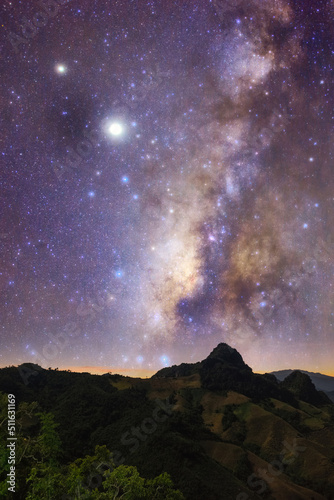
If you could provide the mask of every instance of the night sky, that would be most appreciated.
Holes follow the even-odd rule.
[[[48,367],[140,373],[147,373],[181,362],[194,362],[205,358],[220,341],[235,347],[255,371],[295,368],[334,374],[334,244],[333,108],[334,0],[204,0],[200,1],[84,0],[1,1],[1,105],[0,320],[0,367],[29,361]]]

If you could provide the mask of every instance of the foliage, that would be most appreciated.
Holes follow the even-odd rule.
[[[225,431],[229,429],[232,425],[234,422],[238,421],[238,420],[234,412],[236,405],[226,405],[224,409],[224,413],[222,419],[223,430]]]
[[[30,447],[33,454],[33,462],[26,480],[28,488],[25,500],[54,500],[69,496],[76,499],[83,498],[94,500],[100,499],[147,500],[184,500],[183,495],[179,490],[175,490],[170,477],[166,472],[152,479],[145,479],[140,476],[135,466],[121,466],[114,468],[112,455],[106,446],[96,446],[94,456],[87,456],[65,466],[60,464],[62,453],[61,442],[57,432],[59,425],[55,421],[53,414],[49,412],[36,412],[37,405],[22,403],[17,414],[34,415],[39,418],[40,426],[39,434],[32,442]],[[0,393],[2,425],[6,420],[5,414],[7,399],[6,395]],[[0,490],[4,499],[7,488],[6,482],[2,481]]]
[[[61,484],[61,475],[58,470],[59,463],[58,459],[61,453],[61,443],[56,430],[58,426],[54,421],[54,416],[50,413],[38,413],[41,423],[41,427],[40,434],[36,441],[35,460],[37,456],[37,464],[31,468],[30,474],[27,479],[27,483],[31,483],[27,497],[27,500],[32,500],[53,499]]]
[[[103,492],[99,494],[96,490],[91,500],[105,499],[108,500],[121,498],[125,500],[183,500],[184,498],[181,492],[173,488],[173,484],[168,474],[164,473],[153,479],[143,479],[139,474],[136,467],[121,465],[112,471],[106,473],[106,478],[102,484]]]
[[[63,468],[61,473],[56,467],[43,463],[39,469],[33,467],[28,480],[32,484],[26,500],[52,500],[63,497],[77,499],[85,498],[91,500],[115,499],[132,500],[184,500],[182,493],[174,488],[170,476],[165,473],[153,479],[145,479],[140,476],[136,467],[122,465],[113,469],[112,456],[109,450],[104,446],[97,446],[94,455],[79,459]]]
[[[234,470],[234,474],[240,479],[246,482],[249,476],[252,472],[252,467],[250,461],[248,460],[247,453],[244,453],[240,458],[238,461],[236,466]]]

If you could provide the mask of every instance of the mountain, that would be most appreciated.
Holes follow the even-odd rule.
[[[329,398],[334,402],[334,377],[326,375],[320,373],[316,373],[303,370],[297,370],[300,372],[308,375],[318,391],[322,391],[326,393]],[[288,369],[290,370],[285,370],[275,371],[271,373],[275,375],[278,380],[282,381],[295,370]]]
[[[256,375],[244,361],[240,353],[226,344],[219,344],[204,360],[191,364],[185,363],[160,370],[149,380],[109,374],[102,375],[43,369],[36,365],[27,364],[0,369],[0,391],[16,395],[17,447],[17,479],[18,491],[15,497],[21,500],[27,497],[32,464],[37,463],[36,448],[40,438],[39,412],[51,412],[54,416],[62,448],[60,469],[78,458],[94,454],[95,445],[105,445],[112,452],[116,466],[122,463],[137,467],[141,477],[152,478],[164,472],[169,473],[175,486],[183,493],[185,499],[200,500],[312,500],[334,500],[334,405],[316,390],[308,376],[296,371],[282,383],[272,374]],[[0,486],[6,475],[0,453]],[[0,422],[6,417],[6,405],[1,407]],[[0,438],[6,440],[6,428],[1,426]]]
[[[289,381],[280,383],[278,382],[273,374],[268,374],[262,375],[253,373],[252,369],[244,362],[242,357],[238,351],[224,343],[220,343],[210,354],[207,358],[198,363],[192,364],[188,364],[184,363],[178,366],[174,365],[172,367],[164,368],[157,372],[153,377],[175,377],[186,376],[197,373],[200,375],[201,382],[202,386],[210,390],[232,390],[243,394],[249,397],[262,399],[272,397],[296,406],[297,402],[294,396],[304,401],[316,405],[327,404],[331,402],[326,395],[318,393],[307,375],[298,377],[299,384],[301,384],[300,377],[304,384],[303,390],[296,391],[295,386],[297,382],[289,385]]]
[[[301,400],[317,406],[320,405],[325,404],[330,402],[329,398],[321,391],[317,391],[312,381],[308,375],[299,371],[294,371],[289,375],[282,381],[280,385],[284,387],[294,394],[297,398]]]

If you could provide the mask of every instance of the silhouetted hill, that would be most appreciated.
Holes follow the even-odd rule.
[[[276,378],[269,374],[264,375],[254,374],[249,366],[244,362],[242,357],[238,351],[224,343],[220,343],[209,355],[208,357],[199,363],[175,365],[170,368],[165,368],[157,372],[153,377],[176,377],[187,376],[196,373],[200,375],[202,386],[207,389],[218,391],[225,391],[232,390],[243,394],[249,397],[261,399],[272,397],[285,401],[296,407],[297,403],[292,393],[281,387]]]
[[[308,403],[312,404],[316,406],[320,406],[323,404],[331,404],[331,401],[325,393],[316,390],[315,386],[312,381],[310,377],[306,374],[297,370],[294,371],[283,380],[280,385],[287,389],[291,392],[299,399]]]
[[[251,368],[245,364],[241,355],[237,350],[231,347],[225,343],[219,343],[213,350],[209,355],[202,363],[206,363],[219,362],[223,364],[232,366],[241,369],[245,369],[251,372]]]
[[[333,377],[319,373],[311,372],[303,370],[297,370],[308,375],[312,381],[318,391],[324,391],[328,397],[334,402],[334,377]],[[276,376],[278,380],[282,381],[295,370],[288,369],[290,370],[283,370],[272,372],[272,374]]]
[[[155,374],[154,374],[152,378],[157,377],[180,377],[189,376],[195,373],[198,373],[200,367],[200,363],[196,363],[182,363],[179,365],[172,365],[171,367],[167,367],[163,368],[160,370]]]

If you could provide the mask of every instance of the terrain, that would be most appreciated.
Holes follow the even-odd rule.
[[[61,446],[61,465],[65,466],[81,457],[94,454],[95,447],[105,445],[111,453],[111,459],[115,467],[124,464],[137,467],[141,476],[150,479],[166,471],[185,499],[204,500],[226,499],[329,500],[334,499],[334,404],[324,392],[318,391],[308,375],[299,371],[292,371],[280,382],[273,374],[257,375],[244,362],[240,354],[226,344],[219,344],[204,361],[192,364],[183,364],[162,369],[149,379],[132,378],[110,373],[101,376],[42,368],[28,363],[17,367],[0,369],[0,390],[3,394],[3,403],[7,394],[14,394],[16,398],[18,443],[17,486],[16,498],[27,498],[29,486],[26,481],[31,469],[32,458],[41,428],[40,412],[53,414]],[[1,442],[5,443],[6,428],[4,423],[5,407],[1,407]],[[5,451],[2,447],[1,480],[5,480],[6,472]],[[88,492],[84,498],[93,498]]]
[[[334,402],[334,377],[326,375],[320,373],[316,373],[303,370],[298,370],[301,372],[308,375],[315,386],[317,390],[325,392],[330,399]],[[288,369],[290,370],[282,370],[274,372],[270,372],[280,381],[282,381],[295,370]]]

